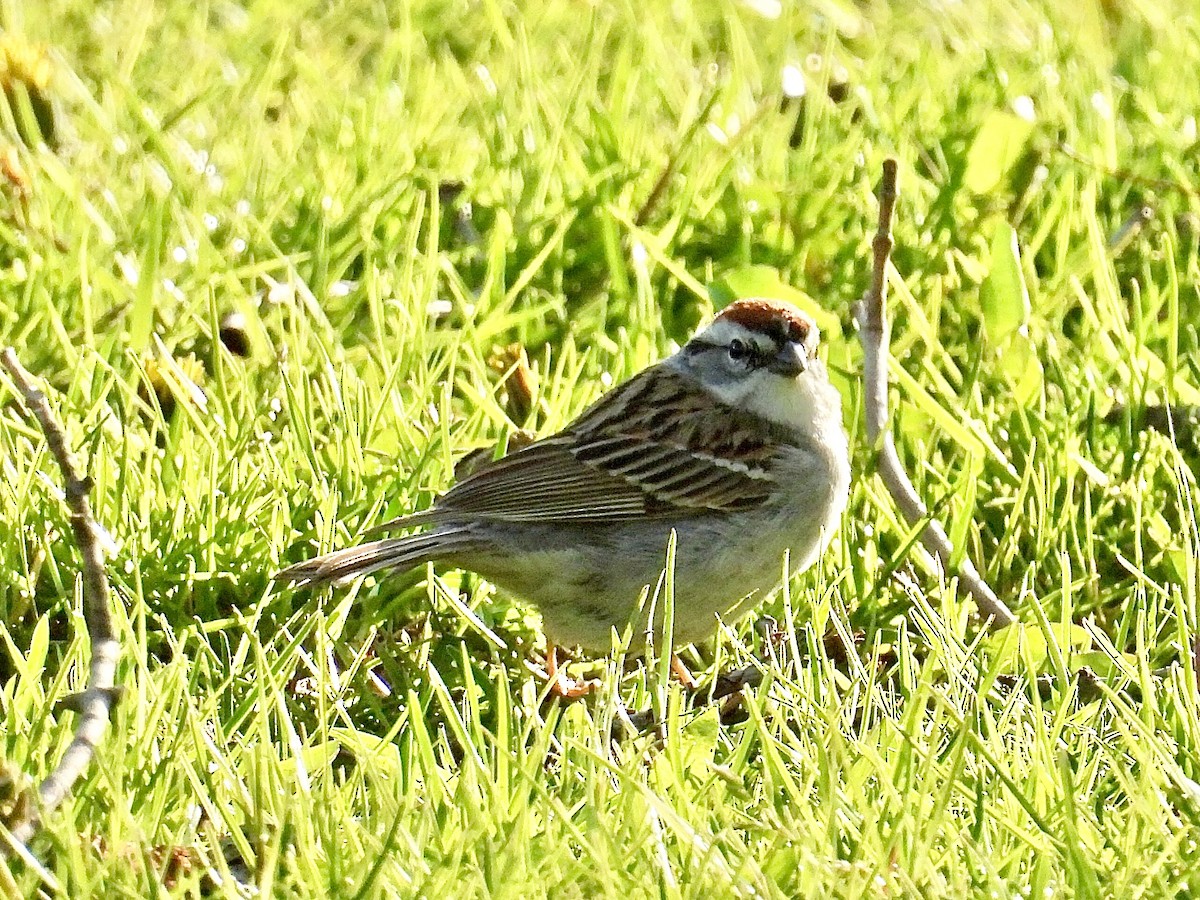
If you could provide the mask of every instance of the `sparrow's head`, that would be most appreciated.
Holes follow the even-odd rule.
[[[698,332],[682,349],[676,359],[680,368],[692,375],[721,401],[737,408],[748,410],[780,424],[799,425],[810,417],[813,391],[825,391],[827,383],[824,367],[816,356],[820,332],[810,316],[788,303],[772,299],[754,298],[740,300],[725,308],[709,325]]]

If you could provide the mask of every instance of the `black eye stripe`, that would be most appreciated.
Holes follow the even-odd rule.
[[[767,365],[775,351],[759,347],[755,342],[734,338],[727,344],[717,343],[695,339],[688,342],[684,347],[684,352],[689,356],[695,356],[705,352],[714,351],[719,351],[738,361],[743,361],[752,368],[756,368]]]
[[[732,351],[732,341],[730,349],[730,354],[732,358],[745,360],[750,367],[757,368],[767,364],[778,349],[765,348],[754,342],[742,341],[740,351],[736,356]]]
[[[719,345],[697,339],[693,339],[686,344],[683,349],[686,355],[693,356],[709,351],[723,348]]]

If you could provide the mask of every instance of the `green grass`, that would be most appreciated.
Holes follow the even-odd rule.
[[[114,725],[86,778],[31,846],[42,868],[10,862],[21,891],[73,896],[237,895],[240,882],[271,896],[1189,897],[1200,891],[1200,714],[1193,657],[1200,589],[1194,434],[1171,438],[1139,426],[1145,405],[1200,402],[1199,20],[1188,2],[1001,2],[911,5],[824,0],[770,19],[748,4],[546,2],[524,12],[497,2],[339,3],[3,0],[0,23],[10,39],[53,47],[57,150],[28,148],[30,108],[0,109],[0,125],[28,178],[24,198],[9,184],[0,211],[0,337],[45,381],[95,484],[95,514],[117,544],[110,565],[124,655]],[[809,295],[834,317],[826,335],[854,444],[856,480],[840,538],[820,565],[764,608],[787,628],[737,725],[689,708],[678,684],[604,658],[605,688],[586,704],[546,705],[527,661],[542,647],[535,613],[470,574],[415,572],[320,596],[272,588],[271,573],[418,505],[450,482],[456,457],[526,427],[549,434],[611,385],[663,356],[712,310],[708,283],[772,284],[762,265]],[[9,388],[0,388],[0,758],[17,782],[44,777],[66,746],[75,719],[54,704],[79,685],[85,656],[77,560],[55,466]],[[1012,639],[981,635],[966,603],[918,550],[875,477],[860,423],[859,356],[849,308],[867,286],[879,164],[892,154],[902,165],[893,292],[896,441],[920,492],[1024,623]],[[750,620],[686,656],[709,676],[762,653]],[[519,341],[537,374],[532,412],[514,422],[499,351]],[[663,733],[610,743],[619,702],[662,715]],[[231,311],[245,315],[248,358],[221,349],[218,323]],[[1108,242],[1142,205],[1155,216],[1120,248]],[[803,102],[780,92],[786,65],[804,73]],[[669,161],[674,172],[651,209],[643,211]],[[1096,684],[1070,677],[1087,664]]]

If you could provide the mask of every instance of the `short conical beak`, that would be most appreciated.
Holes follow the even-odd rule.
[[[808,364],[807,353],[803,345],[797,342],[787,341],[772,360],[768,367],[771,371],[784,377],[793,378],[804,372]]]

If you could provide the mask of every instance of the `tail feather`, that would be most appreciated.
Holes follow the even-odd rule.
[[[426,533],[375,541],[347,548],[300,562],[277,573],[273,580],[301,585],[343,584],[361,576],[385,569],[408,569],[460,551],[475,543],[474,539],[458,530],[439,530]]]
[[[386,532],[399,530],[420,525],[435,524],[442,515],[439,509],[435,506],[428,509],[403,515],[372,527],[365,532],[365,536],[372,536]]]

